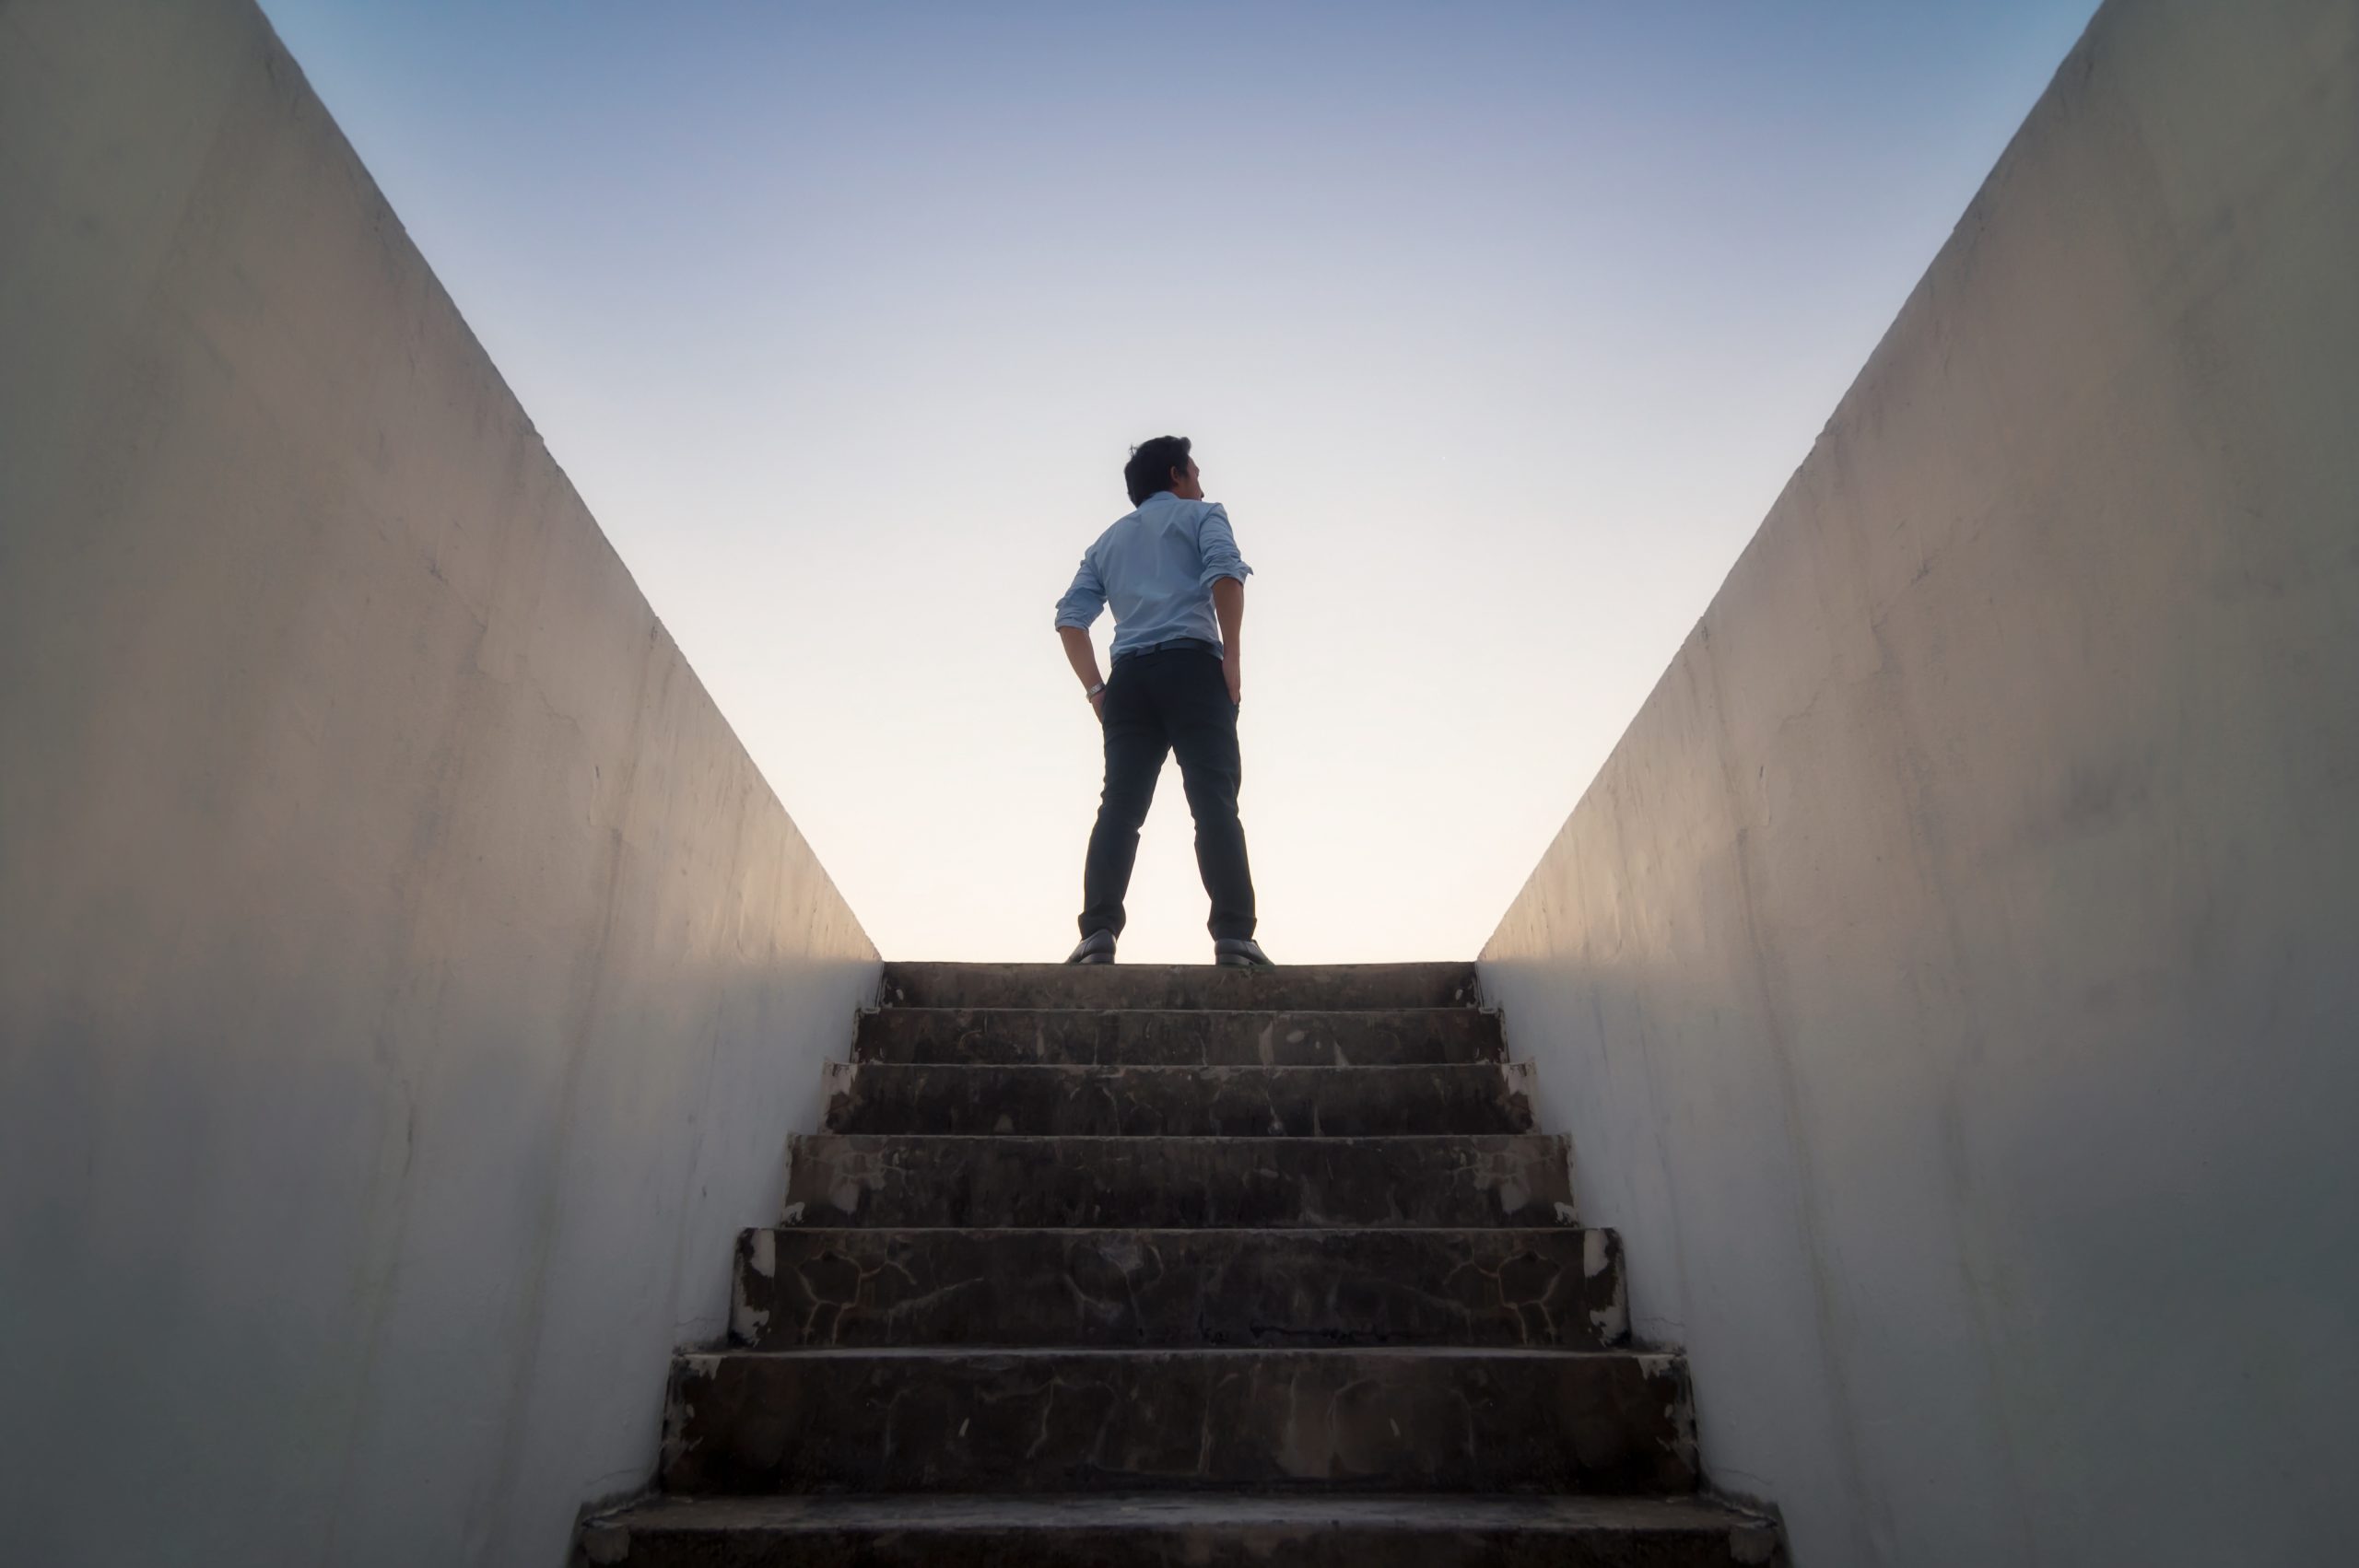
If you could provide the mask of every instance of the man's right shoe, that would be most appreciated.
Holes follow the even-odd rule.
[[[1216,964],[1223,966],[1251,967],[1274,967],[1273,962],[1265,954],[1255,941],[1250,938],[1221,938],[1215,940],[1215,955]]]
[[[1086,936],[1065,962],[1074,965],[1109,965],[1115,962],[1116,939],[1112,931],[1099,930]]]

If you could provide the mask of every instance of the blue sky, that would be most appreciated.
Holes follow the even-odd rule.
[[[1244,807],[1269,948],[1283,961],[1469,956],[1481,945],[2094,9],[2087,0],[1662,5],[819,6],[264,0],[265,9],[773,785],[888,956],[1061,957],[1073,940],[1082,849],[1098,787],[1096,733],[1050,626],[1080,549],[1125,508],[1119,468],[1130,442],[1185,433],[1248,557]],[[1208,944],[1177,773],[1168,776],[1142,848],[1124,957],[1199,962]]]

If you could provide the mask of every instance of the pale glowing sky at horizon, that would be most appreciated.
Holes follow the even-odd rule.
[[[2095,7],[2090,0],[1427,6],[795,6],[263,0],[270,17],[868,930],[889,957],[1061,958],[1074,942],[1082,853],[1099,784],[1096,731],[1051,633],[1051,608],[1085,544],[1126,508],[1119,470],[1131,442],[1185,433],[1249,559],[1244,810],[1268,947],[1282,963],[1472,956],[1587,785]],[[1124,958],[1202,962],[1204,908],[1176,770],[1168,771],[1140,855]]]

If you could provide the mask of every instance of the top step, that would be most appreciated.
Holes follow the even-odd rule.
[[[1367,1011],[1477,1005],[1475,967],[1471,963],[1296,965],[1250,970],[1205,965],[912,963],[886,964],[879,1005],[957,1009],[999,1008],[1122,1010]]]

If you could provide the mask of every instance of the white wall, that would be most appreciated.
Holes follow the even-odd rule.
[[[581,1501],[636,1485],[651,1470],[668,1352],[723,1331],[732,1233],[775,1212],[787,1132],[816,1124],[821,1059],[842,1051],[876,954],[345,143],[248,0],[12,0],[0,6],[0,1559],[30,1564],[557,1564]]]
[[[1544,1114],[1572,1131],[1586,1216],[1625,1228],[1639,1329],[1693,1352],[1705,1457],[1720,1483],[1781,1503],[1802,1565],[2308,1564],[2353,1558],[2345,1485],[2359,1464],[2359,6],[2351,0],[2113,0],[2098,15],[1487,945],[1482,970],[1518,1053],[1538,1059]]]

